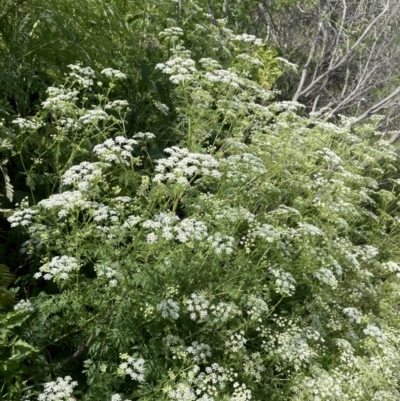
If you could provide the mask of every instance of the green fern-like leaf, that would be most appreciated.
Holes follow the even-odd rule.
[[[8,176],[8,171],[6,167],[4,167],[5,162],[7,162],[7,160],[6,160],[1,163],[3,165],[0,165],[0,169],[3,175],[5,183],[6,195],[10,202],[12,202],[14,191],[14,189],[10,181],[9,174]]]
[[[5,265],[4,264],[0,264],[0,308],[7,309],[13,304],[14,300],[14,295],[7,289],[9,285],[13,282],[14,278],[13,274],[9,272],[9,268]]]

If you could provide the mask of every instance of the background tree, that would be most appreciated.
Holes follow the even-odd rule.
[[[298,2],[291,6],[271,11],[271,1],[260,2],[256,14],[259,19],[256,25],[258,33],[263,33],[279,50],[284,58],[298,65],[298,74],[288,71],[277,86],[282,92],[281,97],[302,102],[306,105],[308,112],[315,112],[327,119],[333,116],[346,113],[356,117],[354,123],[358,123],[375,114],[380,113],[386,116],[380,125],[386,129],[393,129],[399,113],[398,102],[400,93],[398,64],[400,60],[399,35],[397,27],[400,16],[400,4],[396,1],[390,0],[378,1],[324,0],[318,1]]]

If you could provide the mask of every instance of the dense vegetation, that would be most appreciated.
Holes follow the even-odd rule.
[[[397,8],[375,2],[288,1],[177,1],[131,0],[42,2],[5,0],[0,20],[0,174],[1,178],[0,309],[0,395],[4,400],[152,400],[393,401],[400,399],[400,236],[398,156],[394,147],[396,115],[384,108],[396,101],[398,79],[394,68],[371,89],[370,84],[378,59],[370,56],[376,47],[395,43],[398,37],[393,30],[380,42],[378,21],[392,27]],[[293,21],[318,21],[308,27],[312,53],[301,38],[284,41],[289,18]],[[357,68],[367,59],[370,69],[362,82]],[[322,59],[330,47],[331,62]],[[368,101],[359,101],[368,92]]]

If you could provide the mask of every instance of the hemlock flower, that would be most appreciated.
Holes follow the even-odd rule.
[[[24,226],[28,226],[31,224],[34,217],[37,213],[34,209],[26,208],[19,211],[14,212],[14,214],[8,218],[7,219],[11,226],[12,227]]]
[[[93,123],[98,123],[96,122],[101,121],[109,119],[110,117],[104,110],[96,108],[98,109],[88,110],[87,110],[85,114],[79,118],[79,122],[80,121],[85,125]]]
[[[232,319],[236,316],[240,316],[242,314],[239,308],[233,303],[231,303],[221,302],[216,305],[211,305],[209,309],[210,309],[210,313],[213,317],[213,322],[216,323],[224,323],[231,319]]]
[[[118,70],[117,70],[110,68],[106,68],[101,71],[101,75],[102,74],[112,79],[126,79],[127,77],[125,74]]]
[[[167,116],[170,110],[168,106],[162,103],[156,102],[154,103],[156,108],[160,111],[166,116]]]
[[[123,109],[128,107],[129,105],[129,103],[125,100],[116,100],[108,102],[105,106],[105,109],[108,109],[120,111]]]
[[[210,304],[210,302],[200,295],[195,293],[194,292],[186,302],[187,308],[190,314],[190,318],[193,320],[203,320],[207,318],[208,316],[208,311]]]
[[[170,317],[175,320],[179,318],[179,304],[171,299],[161,301],[157,306],[157,309],[161,311],[162,317],[166,318]]]
[[[116,287],[118,284],[118,280],[120,280],[123,276],[118,270],[120,266],[118,262],[114,262],[112,263],[104,263],[96,267],[95,268],[98,277],[104,277],[108,279],[108,286],[111,287]]]
[[[158,35],[160,38],[165,38],[167,37],[176,39],[183,35],[183,33],[184,33],[182,29],[178,27],[170,27],[172,28],[167,28],[160,32]]]
[[[253,35],[245,34],[241,34],[239,35],[235,35],[233,38],[234,40],[241,41],[245,43],[251,43],[256,45],[257,46],[261,46],[263,43],[262,39],[260,39]]]
[[[189,354],[191,354],[194,361],[200,363],[198,362],[203,362],[208,358],[206,357],[211,357],[211,348],[209,345],[202,343],[198,343],[197,341],[193,341],[195,342],[192,342],[191,346],[187,347],[186,350]]]
[[[322,268],[320,269],[314,273],[314,276],[321,282],[333,288],[337,288],[338,284],[338,282],[335,276],[331,270],[326,268]]]
[[[21,300],[16,304],[14,306],[14,310],[28,311],[30,312],[34,311],[34,308],[29,299],[27,300]]]
[[[72,381],[72,379],[69,375],[63,378],[59,377],[55,381],[49,382],[44,385],[44,392],[38,396],[38,401],[75,401],[75,397],[72,397],[73,389],[79,384],[75,381]]]
[[[352,307],[348,307],[343,309],[343,312],[348,318],[351,323],[355,323],[359,324],[361,323],[362,313],[357,309]]]
[[[46,91],[49,96],[46,101],[42,102],[42,108],[56,111],[65,112],[78,98],[79,91],[72,91],[68,89],[52,87],[49,87]]]
[[[65,192],[58,194],[51,195],[48,199],[44,199],[38,203],[38,206],[48,210],[59,209],[58,213],[58,217],[61,218],[65,217],[69,215],[70,211],[76,208],[82,210],[87,209],[91,207],[95,207],[97,205],[95,203],[87,200],[84,192],[78,191],[65,191]]]
[[[228,332],[229,339],[226,342],[226,347],[230,350],[225,352],[229,352],[235,353],[241,350],[245,347],[247,340],[244,336],[244,332],[242,329],[241,331],[236,333]]]
[[[164,63],[160,63],[156,65],[155,69],[161,70],[164,73],[170,75],[170,81],[175,84],[183,83],[192,79],[193,78],[193,74],[197,72],[195,66],[195,62],[189,58],[185,58],[178,56],[169,60]]]
[[[205,74],[204,77],[206,80],[212,83],[219,83],[226,84],[234,88],[239,88],[243,83],[242,79],[235,73],[231,72],[227,70],[220,69],[218,70],[214,70]]]
[[[90,190],[94,182],[100,180],[102,177],[102,168],[108,165],[101,163],[97,163],[83,162],[78,165],[73,166],[64,173],[61,182],[64,185],[75,185],[82,192],[86,192]]]
[[[189,179],[197,175],[210,176],[216,178],[220,178],[221,174],[218,170],[219,163],[215,158],[210,155],[204,154],[192,153],[187,149],[174,146],[163,151],[171,155],[167,158],[158,160],[155,170],[158,174],[154,176],[153,181],[157,183],[161,183],[164,181],[173,181],[181,183],[185,185],[189,184]]]
[[[94,78],[95,77],[95,73],[93,69],[90,67],[82,67],[79,65],[71,64],[67,66],[73,71],[77,73],[85,76]]]
[[[79,270],[80,266],[78,260],[73,257],[63,256],[57,256],[52,258],[52,260],[39,268],[40,271],[34,274],[34,278],[38,278],[42,277],[46,280],[52,280],[57,279],[64,280],[68,279],[71,272]]]
[[[268,270],[275,279],[275,284],[277,292],[284,295],[291,296],[294,294],[296,287],[295,288],[296,281],[291,274],[280,269],[271,267]]]
[[[132,155],[133,147],[139,143],[133,139],[128,139],[122,136],[117,136],[117,137],[108,139],[101,144],[94,146],[93,152],[101,159],[107,162],[113,162],[117,164],[121,163],[128,166],[130,165],[129,161],[132,159]]]
[[[27,119],[21,118],[17,118],[13,120],[12,123],[16,124],[22,129],[29,129],[33,130],[37,129],[37,124],[32,121]]]
[[[213,235],[208,237],[206,241],[210,243],[211,247],[217,255],[224,253],[228,255],[233,254],[234,239],[233,237],[222,234],[218,232]]]
[[[125,354],[120,354],[120,358],[125,361],[119,365],[119,371],[122,373],[130,376],[132,380],[135,380],[139,382],[144,382],[145,363],[144,359],[140,358],[136,359],[130,356]]]
[[[111,401],[132,401],[127,399],[123,400],[123,399],[121,395],[119,394],[114,394],[113,396],[112,394]]]
[[[141,140],[150,140],[155,138],[156,137],[153,133],[147,132],[139,132],[135,134],[134,133],[133,138],[135,138]]]

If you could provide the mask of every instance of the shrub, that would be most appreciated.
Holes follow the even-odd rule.
[[[354,132],[346,118],[338,125],[298,116],[299,103],[273,101],[274,94],[253,80],[251,70],[254,60],[244,57],[225,69],[210,57],[194,61],[177,37],[169,42],[171,58],[155,67],[173,86],[171,97],[177,117],[174,128],[177,140],[165,149],[163,158],[152,158],[148,150],[158,133],[141,132],[127,136],[123,100],[108,102],[107,93],[98,97],[98,107],[86,109],[84,101],[96,75],[92,70],[75,67],[65,86],[50,89],[43,108],[51,113],[50,125],[44,112],[27,122],[16,121],[22,131],[16,141],[19,151],[44,125],[54,138],[39,145],[53,161],[52,193],[35,205],[24,204],[8,221],[29,236],[22,248],[35,272],[37,295],[29,297],[29,308],[18,307],[5,318],[24,317],[23,328],[16,334],[32,348],[30,359],[22,368],[20,394],[53,400],[59,385],[64,399],[95,400],[99,399],[182,400],[365,400],[398,400],[399,366],[398,362],[399,328],[397,311],[400,271],[397,247],[400,226],[397,211],[399,181],[387,179],[396,167],[397,157],[387,143],[375,140],[374,127],[365,126],[362,132]],[[257,38],[228,34],[228,43],[251,57],[262,44]],[[159,112],[168,113],[169,108],[159,103]],[[8,377],[6,385],[11,393],[13,379]],[[29,366],[35,366],[36,376],[31,375]],[[114,78],[123,73],[107,71]]]

